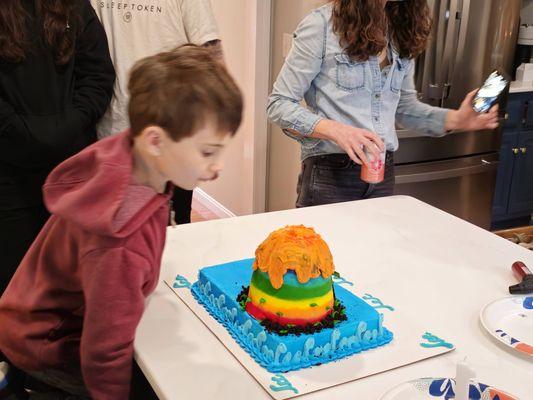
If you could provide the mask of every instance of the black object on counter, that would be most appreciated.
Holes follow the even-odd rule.
[[[518,278],[521,282],[515,285],[509,286],[509,292],[512,294],[526,294],[533,293],[533,274],[522,261],[518,261],[512,264],[512,269],[514,273]]]

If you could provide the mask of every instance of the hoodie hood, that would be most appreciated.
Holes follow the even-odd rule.
[[[169,202],[172,189],[170,184],[165,194],[158,194],[154,189],[135,183],[132,175],[133,163],[132,146],[129,131],[109,137],[94,144],[57,166],[48,177],[43,188],[44,202],[51,213],[71,222],[92,233],[120,238],[128,236],[135,231],[162,206]]]

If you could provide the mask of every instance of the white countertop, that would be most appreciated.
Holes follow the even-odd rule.
[[[448,354],[301,397],[305,400],[378,399],[388,389],[405,381],[423,377],[454,377],[455,363],[467,357],[470,365],[476,370],[479,381],[499,388],[526,400],[533,399],[533,360],[504,347],[485,332],[479,322],[479,312],[486,303],[508,295],[507,286],[516,283],[511,271],[511,264],[518,259],[533,267],[533,253],[468,223],[410,197],[397,196],[386,198],[293,210],[198,223],[169,228],[160,277],[173,280],[176,274],[196,271],[202,267],[253,256],[256,247],[273,230],[289,224],[302,224],[314,227],[329,243],[337,268],[354,268],[361,284],[380,285],[383,292],[394,294],[396,307],[400,307],[448,338],[457,346],[456,350]],[[234,400],[267,399],[271,398],[208,329],[162,281],[157,290],[148,300],[145,314],[138,329],[135,345],[136,359],[161,399],[229,399]]]
[[[533,82],[526,82],[512,81],[510,85],[510,88],[509,93],[520,93],[533,91]]]

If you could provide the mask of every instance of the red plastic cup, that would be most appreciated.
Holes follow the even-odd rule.
[[[365,148],[365,154],[370,165],[363,164],[361,171],[361,180],[362,180],[368,183],[376,184],[381,182],[384,180],[385,170],[385,162],[386,152],[380,152],[380,156],[377,158]]]

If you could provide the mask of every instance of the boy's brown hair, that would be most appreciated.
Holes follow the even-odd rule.
[[[130,93],[129,114],[131,133],[133,137],[141,133],[143,129],[151,125],[155,125],[165,129],[171,138],[176,141],[192,135],[204,126],[206,119],[213,118],[219,131],[234,134],[241,123],[243,104],[241,92],[235,82],[222,63],[215,58],[209,49],[189,44],[167,52],[160,53],[143,59],[136,63],[131,72],[128,88]]]

